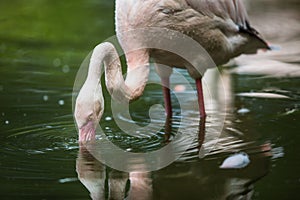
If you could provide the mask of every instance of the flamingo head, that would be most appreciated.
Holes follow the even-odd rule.
[[[84,142],[92,140],[96,139],[95,138],[96,132],[96,128],[103,114],[104,108],[104,103],[100,85],[97,86],[99,87],[90,87],[89,85],[85,84],[80,91],[78,96],[76,100],[75,109],[75,119],[79,132],[79,142]]]

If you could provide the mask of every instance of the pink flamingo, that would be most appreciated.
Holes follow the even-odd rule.
[[[119,41],[123,49],[131,45],[133,41],[129,37],[120,34],[129,30],[133,30],[141,28],[154,27],[165,28],[181,32],[186,34],[202,45],[218,66],[227,62],[232,58],[244,53],[254,53],[259,49],[270,49],[266,43],[260,36],[257,31],[250,26],[247,14],[244,6],[241,0],[116,0],[116,30]],[[132,101],[142,95],[145,86],[148,79],[149,71],[149,58],[153,57],[158,63],[162,63],[168,66],[173,67],[187,68],[183,62],[173,55],[166,52],[152,51],[148,49],[141,49],[131,52],[125,53],[128,68],[126,80],[123,79],[120,61],[114,46],[109,43],[102,43],[95,47],[90,60],[88,76],[76,100],[75,117],[79,131],[79,141],[83,141],[92,140],[95,136],[95,129],[100,120],[104,110],[104,104],[101,85],[99,80],[101,75],[101,67],[104,63],[106,83],[107,88],[111,95],[118,94],[116,98]],[[157,66],[163,85],[163,91],[166,113],[168,117],[172,116],[172,110],[169,86],[169,78],[171,71],[164,73],[160,73],[160,68]],[[198,73],[193,73],[189,71],[190,75],[195,79],[198,97],[200,115],[203,119],[206,116],[204,104],[202,85],[201,79],[202,75]]]

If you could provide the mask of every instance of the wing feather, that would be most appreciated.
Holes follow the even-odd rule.
[[[191,7],[204,15],[211,17],[217,16],[226,20],[230,19],[239,26],[246,27],[247,22],[248,20],[248,16],[244,5],[242,1],[243,0],[186,0],[187,4]]]
[[[188,5],[193,9],[202,14],[211,18],[216,17],[222,18],[225,23],[228,19],[229,20],[233,21],[239,28],[239,32],[249,34],[252,38],[253,39],[259,43],[260,43],[260,47],[263,48],[269,49],[269,47],[266,42],[262,39],[260,35],[255,29],[250,26],[248,15],[246,9],[244,5],[243,0],[185,0]]]

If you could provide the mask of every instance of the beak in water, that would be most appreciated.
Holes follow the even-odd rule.
[[[89,121],[88,123],[83,126],[79,129],[79,142],[84,142],[88,141],[95,140],[95,135],[96,129],[93,121]]]

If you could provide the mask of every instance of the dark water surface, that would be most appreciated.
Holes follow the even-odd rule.
[[[194,92],[188,90],[175,94],[184,97],[183,104],[189,107],[186,115],[181,115],[180,106],[173,94],[173,100],[175,116],[170,124],[152,136],[145,139],[138,139],[124,134],[115,124],[111,114],[109,96],[105,90],[107,108],[102,118],[101,125],[110,141],[128,151],[148,152],[161,148],[176,136],[179,126],[185,127],[185,131],[195,133],[192,145],[178,161],[161,170],[147,173],[132,172],[123,174],[100,163],[83,147],[79,148],[72,110],[72,94],[75,77],[80,64],[94,46],[114,34],[114,1],[91,0],[63,1],[32,0],[28,1],[17,0],[13,1],[5,1],[0,2],[0,143],[0,199],[89,199],[90,195],[95,199],[120,199],[124,193],[132,199],[207,199],[299,199],[300,179],[299,171],[300,89],[300,18],[298,1],[266,1],[251,2],[249,6],[251,21],[270,43],[280,46],[280,50],[249,56],[241,56],[221,71],[222,83],[226,90],[228,106],[225,112],[218,113],[213,106],[224,104],[224,99],[216,97],[208,108],[208,117],[204,127],[198,120],[197,101],[193,96]],[[160,85],[151,84],[147,87],[144,96],[130,106],[132,118],[140,125],[147,125],[149,121],[148,109],[153,105],[163,103]],[[226,157],[240,151],[246,152],[250,158],[250,164],[246,168],[238,170],[220,170],[219,166]],[[205,76],[213,89],[221,85],[212,71]],[[173,86],[181,84],[174,74],[172,81]],[[164,115],[158,115],[157,119],[161,124],[165,123]],[[185,118],[189,122],[180,124],[181,118]],[[186,72],[178,71],[191,81]],[[220,129],[221,119],[225,119],[224,126]],[[120,120],[129,121],[121,113]],[[156,79],[153,72],[151,78]]]

